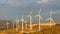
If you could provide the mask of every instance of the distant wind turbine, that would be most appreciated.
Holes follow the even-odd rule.
[[[41,25],[40,21],[42,18],[40,14],[41,9],[40,8],[39,14],[38,14],[34,17],[38,17],[39,19],[39,31],[41,31],[41,28],[40,23]]]
[[[22,32],[24,29],[24,20],[23,15],[20,21],[22,22]]]
[[[53,21],[54,24],[56,24],[52,17],[53,12],[51,10],[50,12],[50,16],[47,20],[46,18],[46,21],[50,21],[50,28]],[[55,14],[55,13],[54,12],[54,14]]]
[[[33,9],[30,14],[26,16],[29,17],[30,17],[30,30],[32,30],[32,15],[31,15],[33,11]]]
[[[47,20],[47,21],[50,20],[50,24],[52,22],[56,23],[55,22],[50,16]]]
[[[6,26],[7,24],[7,31],[9,28],[9,23],[7,21]]]
[[[16,18],[16,30],[18,33],[19,23],[19,19]]]

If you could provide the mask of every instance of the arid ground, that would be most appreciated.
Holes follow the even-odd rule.
[[[60,24],[57,24],[50,27],[51,26],[45,25],[41,25],[41,31],[38,31],[38,25],[39,27],[38,23],[33,23],[33,24],[32,28],[34,29],[30,30],[29,25],[29,23],[25,24],[24,25],[24,29],[23,32],[21,28],[21,24],[19,25],[18,30],[17,32],[16,30],[16,25],[15,28],[12,28],[12,23],[9,24],[9,29],[7,31],[6,26],[7,25],[0,25],[1,30],[0,28],[0,34],[60,34]],[[28,26],[25,26],[26,25]],[[4,26],[4,27],[3,28],[3,26]],[[2,28],[1,29],[1,27],[2,27]]]

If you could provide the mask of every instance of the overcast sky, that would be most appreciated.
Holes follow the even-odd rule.
[[[16,16],[19,16],[20,19],[23,13],[24,16],[30,13],[32,9],[34,11],[32,15],[34,16],[32,16],[35,21],[34,15],[35,17],[36,13],[38,13],[41,7],[41,15],[43,19],[44,20],[48,18],[49,17],[49,13],[52,9],[53,12],[56,12],[56,14],[53,14],[52,18],[56,19],[58,22],[60,19],[60,0],[0,0],[0,19],[6,19],[11,20],[16,18]]]

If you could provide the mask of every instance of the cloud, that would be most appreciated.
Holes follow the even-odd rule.
[[[24,1],[12,0],[0,0],[0,5],[4,5],[11,6],[26,6],[28,3]]]
[[[47,3],[49,1],[47,0],[41,0],[36,3],[40,4],[43,3]]]
[[[6,16],[10,17],[14,17],[13,18],[17,15],[19,14],[20,17],[22,13],[25,12],[29,12],[30,10],[34,10],[34,12],[38,12],[40,8],[40,5],[38,4],[42,3],[42,11],[41,15],[42,15],[44,19],[46,15],[46,17],[49,16],[49,11],[50,9],[55,10],[60,10],[60,0],[48,0],[48,4],[47,2],[46,4],[47,1],[43,0],[44,1],[38,0],[0,0],[0,17],[8,17]],[[60,13],[59,11],[57,11],[59,12],[55,11],[60,15],[59,13]],[[57,17],[58,17],[58,16],[57,15]]]

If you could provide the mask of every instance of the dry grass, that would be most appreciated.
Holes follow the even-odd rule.
[[[38,25],[33,27],[33,31],[32,29],[31,31],[27,29],[28,30],[23,31],[23,33],[22,32],[21,27],[17,33],[16,30],[17,29],[12,29],[0,31],[0,34],[56,34],[60,34],[60,25],[58,24],[54,26],[53,25],[50,29],[49,26],[41,26],[41,31],[39,33],[38,29]],[[28,26],[28,28],[29,28],[29,27]]]

